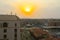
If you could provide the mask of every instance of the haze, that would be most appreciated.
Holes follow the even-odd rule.
[[[16,15],[20,17],[21,18],[60,18],[60,0],[0,0],[0,14],[5,14],[3,15],[8,14],[9,15],[10,14],[11,16],[11,10],[14,16],[15,15]],[[22,3],[27,3],[27,4],[31,3],[37,6],[37,8],[35,12],[34,13],[34,17],[33,15],[28,17],[27,16],[23,16],[19,7],[22,5],[24,4]]]

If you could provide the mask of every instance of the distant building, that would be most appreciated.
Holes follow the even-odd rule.
[[[24,27],[39,27],[44,29],[48,31],[50,31],[48,32],[52,35],[56,35],[60,37],[60,19],[20,19],[20,26],[22,27],[26,26]]]
[[[31,27],[36,27],[47,26],[45,25],[49,23],[48,22],[47,19],[20,19],[20,23],[21,25],[19,26],[24,27],[25,26],[29,27],[30,26]],[[29,26],[28,26],[28,25],[29,25]]]

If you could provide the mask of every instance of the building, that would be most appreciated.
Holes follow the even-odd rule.
[[[42,27],[49,31],[50,34],[51,32],[51,34],[56,36],[60,38],[60,19],[48,19],[48,26]]]
[[[46,26],[48,22],[47,19],[20,19],[20,23],[21,25],[19,26],[23,27],[25,26],[28,27],[37,27]]]
[[[20,28],[25,27],[29,27],[27,28],[32,27],[37,27],[42,28],[49,31],[51,34],[56,34],[54,33],[58,34],[59,37],[60,33],[59,35],[60,30],[59,32],[60,28],[60,19],[21,19],[15,15],[0,15],[0,40],[21,40],[20,33]]]
[[[0,40],[20,40],[20,32],[19,34],[20,30],[19,28],[20,28],[19,18],[15,15],[0,15]]]
[[[45,29],[43,30],[50,31],[48,32],[52,35],[55,35],[60,38],[60,19],[20,19],[20,26],[22,27],[26,26],[24,27],[37,27]]]

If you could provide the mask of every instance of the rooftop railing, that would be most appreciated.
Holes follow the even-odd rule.
[[[43,28],[60,28],[60,26],[43,26]]]

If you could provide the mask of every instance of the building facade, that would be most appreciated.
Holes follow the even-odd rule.
[[[20,40],[20,35],[19,37],[20,33],[18,32],[20,32],[20,28],[19,19],[17,16],[13,15],[0,15],[0,40]]]

